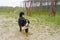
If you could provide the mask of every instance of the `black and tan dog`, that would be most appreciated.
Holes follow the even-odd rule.
[[[18,22],[20,29],[20,33],[22,30],[22,28],[24,28],[26,33],[26,36],[28,36],[28,31],[29,23],[30,23],[28,19],[26,19],[23,17],[24,13],[25,12],[20,12]]]

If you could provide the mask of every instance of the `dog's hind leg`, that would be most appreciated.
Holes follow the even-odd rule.
[[[22,27],[20,25],[20,33],[22,31]]]

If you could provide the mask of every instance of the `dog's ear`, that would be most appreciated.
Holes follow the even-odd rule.
[[[27,22],[30,24],[30,21]]]
[[[27,19],[26,19],[29,24],[30,24],[30,21]]]

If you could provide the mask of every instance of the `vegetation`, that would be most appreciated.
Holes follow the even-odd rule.
[[[15,8],[9,7],[4,7],[0,8],[0,40],[6,40],[4,39],[9,40],[50,40],[48,39],[54,40],[60,40],[60,35],[59,37],[60,33],[60,7],[58,6],[57,10],[58,10],[55,17],[53,16],[48,16],[48,12],[46,11],[46,7],[43,7],[43,11],[40,15],[39,13],[38,9],[39,11],[39,8],[34,8],[30,11],[32,12],[31,16],[27,16],[26,14],[26,10],[22,8],[16,7]],[[19,28],[17,20],[18,22],[18,18],[20,11],[24,11],[25,15],[24,17],[30,20],[30,24],[29,31],[30,33],[28,38],[26,37],[24,31],[22,32],[19,31]],[[6,37],[6,35],[7,35],[7,36]],[[53,39],[53,38],[54,38],[55,39]]]
[[[47,7],[43,7],[43,11],[40,15],[39,12],[39,8],[33,8],[31,12],[32,12],[32,15],[30,17],[36,18],[35,17],[41,18],[47,21],[57,23],[55,24],[60,25],[60,20],[59,22],[60,18],[59,20],[60,16],[60,6],[57,6],[57,12],[55,18],[54,16],[50,16],[49,18],[48,14],[47,10],[49,10],[45,8]],[[25,9],[23,10],[23,8],[15,7],[16,8],[10,7],[0,7],[0,15],[5,15],[16,18],[17,19],[20,12],[21,11],[24,11],[26,15],[26,10]]]

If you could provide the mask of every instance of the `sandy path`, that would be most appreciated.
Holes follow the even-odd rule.
[[[50,25],[50,23],[48,23],[47,24],[43,22],[39,24],[39,22],[36,21],[36,19],[31,19],[30,21],[31,21],[30,28],[29,29],[30,34],[29,37],[26,37],[24,31],[23,32],[19,32],[19,26],[18,25],[16,19],[9,17],[8,19],[7,17],[4,16],[0,16],[0,40],[60,40],[60,28],[57,29],[57,30],[54,30],[51,28],[53,24],[54,25],[53,23],[52,25]],[[41,22],[41,21],[40,22]],[[51,27],[50,27],[51,26]]]

